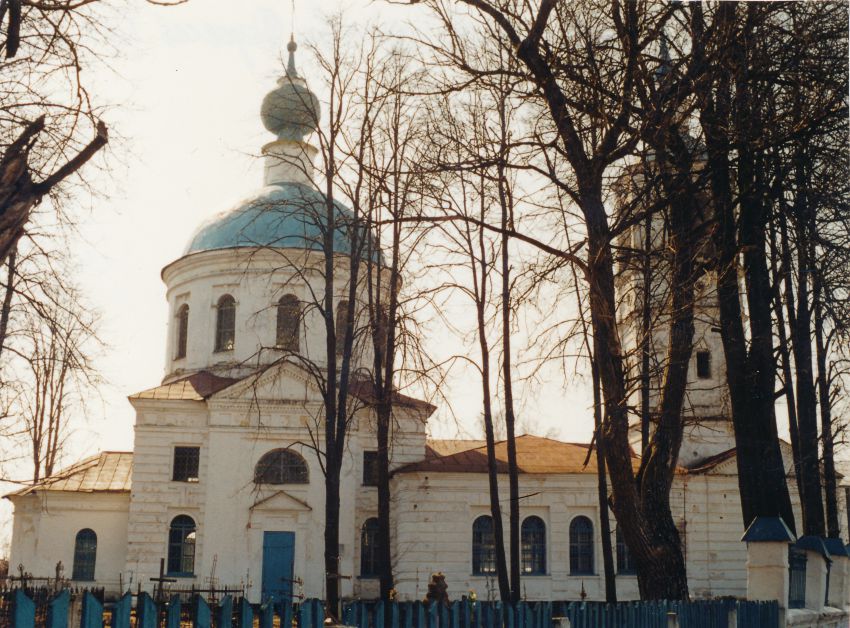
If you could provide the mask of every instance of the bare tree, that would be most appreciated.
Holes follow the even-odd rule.
[[[117,47],[107,11],[113,4],[107,0],[86,0],[82,2],[43,2],[35,0],[1,0],[0,5],[0,51],[4,58],[0,71],[0,227],[0,263],[5,262],[30,227],[35,209],[43,203],[49,204],[58,225],[74,221],[70,208],[75,189],[89,186],[89,178],[82,176],[83,168],[108,142],[107,126],[101,119],[102,113],[83,78],[104,56],[111,56]],[[187,0],[147,0],[149,4],[163,6],[181,4]]]
[[[628,435],[628,412],[624,356],[616,319],[616,297],[612,243],[616,235],[629,227],[627,221],[611,226],[603,201],[604,172],[632,151],[638,138],[630,132],[634,90],[641,70],[639,59],[646,46],[656,38],[669,10],[662,6],[652,11],[650,5],[587,2],[567,5],[546,0],[536,8],[521,3],[468,0],[473,28],[456,24],[461,18],[440,2],[429,3],[444,25],[449,44],[431,43],[432,51],[446,64],[477,81],[484,74],[509,71],[495,60],[487,66],[476,65],[464,46],[465,34],[471,32],[503,47],[510,58],[515,58],[529,98],[540,104],[540,119],[550,131],[548,136],[541,133],[541,145],[569,167],[569,177],[551,168],[552,161],[545,162],[543,172],[578,205],[585,236],[585,260],[577,263],[590,288],[589,299],[594,345],[605,405],[602,433],[613,492],[612,506],[636,561],[642,596],[679,598],[687,596],[687,583],[676,530],[654,522],[671,521],[664,485],[669,486],[681,436],[680,413],[690,346],[686,331],[679,355],[670,355],[673,376],[662,402],[674,424],[655,431],[658,469],[644,469],[644,483],[662,482],[651,491],[640,492],[632,469]],[[686,268],[677,283],[682,303],[688,303],[688,287],[694,279]],[[691,252],[684,243],[679,251],[686,258]]]
[[[100,380],[91,358],[98,345],[96,334],[96,318],[83,310],[75,300],[80,295],[66,287],[62,289],[63,301],[44,299],[37,312],[24,306],[13,316],[14,333],[5,350],[12,356],[5,361],[2,388],[3,410],[14,423],[12,441],[30,451],[26,457],[31,463],[33,484],[55,471],[73,427],[71,420],[74,413],[84,410],[86,400]]]
[[[416,335],[415,313],[422,296],[408,279],[419,254],[424,234],[417,224],[425,202],[429,175],[421,166],[426,148],[425,113],[421,98],[411,96],[420,77],[405,50],[397,46],[390,47],[387,39],[374,31],[369,39],[375,42],[369,54],[375,58],[364,63],[364,82],[372,85],[360,96],[360,106],[369,123],[352,153],[352,167],[363,173],[350,178],[361,184],[349,189],[349,195],[360,195],[355,204],[362,206],[368,233],[365,260],[368,320],[372,352],[372,365],[368,379],[376,419],[378,515],[378,565],[381,599],[389,599],[394,585],[391,551],[390,488],[391,439],[398,412],[399,389],[402,379],[408,385],[418,382],[426,371],[425,357]]]

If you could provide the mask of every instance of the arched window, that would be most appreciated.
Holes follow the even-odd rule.
[[[180,359],[185,357],[187,352],[188,330],[189,308],[188,304],[184,304],[178,309],[177,318],[177,334],[175,359]]]
[[[301,455],[291,449],[277,449],[264,454],[260,459],[255,467],[254,482],[260,484],[309,484],[309,473],[307,463]]]
[[[523,522],[521,528],[521,555],[522,573],[530,575],[541,575],[546,573],[546,531],[545,524],[541,518],[536,516],[529,516]]]
[[[618,574],[627,575],[631,575],[636,573],[635,563],[625,542],[619,526],[616,528],[616,549],[617,571]]]
[[[593,525],[589,518],[583,516],[579,516],[574,518],[570,524],[569,532],[570,548],[570,571],[571,575],[578,575],[593,574],[594,567],[593,550]]]
[[[492,517],[486,515],[481,515],[473,522],[472,537],[472,571],[473,575],[490,575],[496,573],[495,550],[495,541]]]
[[[196,528],[194,520],[186,515],[179,515],[171,521],[169,532],[168,555],[168,573],[172,575],[193,575],[194,571]]]
[[[360,577],[375,577],[380,575],[378,569],[379,560],[378,551],[378,519],[373,517],[366,520],[361,529],[361,544]]]
[[[235,339],[235,301],[233,297],[229,295],[223,295],[219,300],[217,306],[215,352],[231,351],[234,349]]]
[[[283,350],[297,352],[299,348],[300,324],[300,318],[301,312],[298,298],[292,294],[286,294],[279,300],[277,305],[276,346]]]
[[[335,330],[336,342],[336,354],[341,356],[344,350],[346,336],[348,328],[348,318],[349,302],[346,300],[342,300],[337,304]]]
[[[79,531],[76,536],[75,542],[72,580],[79,581],[95,581],[95,576],[96,552],[97,548],[97,538],[96,533],[92,530],[87,528]]]

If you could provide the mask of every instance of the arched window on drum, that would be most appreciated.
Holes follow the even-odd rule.
[[[176,344],[175,359],[181,359],[187,356],[188,333],[189,311],[189,305],[183,304],[178,310],[176,318],[177,320],[177,333]]]
[[[301,309],[299,299],[294,294],[286,294],[277,302],[276,333],[276,347],[281,350],[295,352],[299,351]]]
[[[235,313],[236,307],[235,300],[231,295],[227,294],[219,298],[216,308],[216,326],[215,351],[220,352],[233,351],[235,344]]]

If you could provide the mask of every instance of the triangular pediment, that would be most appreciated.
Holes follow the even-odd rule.
[[[275,402],[309,403],[322,401],[321,393],[313,377],[304,369],[296,364],[286,361],[280,361],[241,379],[237,382],[215,393],[209,398],[209,402],[226,401]]]
[[[708,475],[735,475],[738,473],[737,464],[737,456],[734,449],[717,456],[717,461],[710,463],[700,470]],[[779,442],[787,477],[793,478],[793,456],[790,443],[780,439]]]
[[[249,510],[254,512],[269,511],[286,511],[307,512],[313,510],[307,501],[282,489],[263,495],[259,493]]]

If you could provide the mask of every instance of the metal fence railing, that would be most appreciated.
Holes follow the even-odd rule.
[[[788,608],[804,608],[806,601],[806,567],[807,559],[805,550],[793,546],[789,546],[789,591]]]

